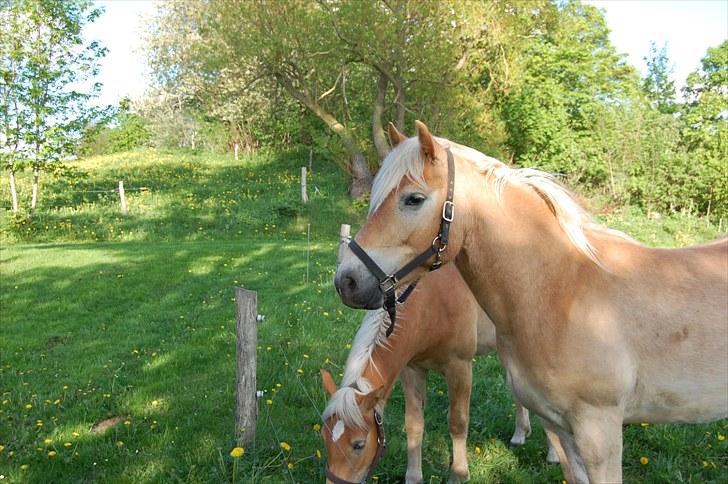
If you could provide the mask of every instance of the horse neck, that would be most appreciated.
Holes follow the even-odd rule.
[[[455,262],[482,306],[496,323],[520,308],[516,306],[520,303],[537,301],[545,291],[561,290],[553,288],[556,282],[560,287],[568,287],[568,282],[584,262],[592,263],[575,248],[544,201],[530,188],[510,183],[505,186],[500,200],[495,196],[496,190],[493,177],[489,177],[484,190],[481,176],[463,176],[467,195],[459,203],[465,209],[460,211],[465,227],[462,247]]]
[[[371,360],[366,366],[362,374],[371,384],[374,389],[383,386],[385,393],[384,402],[386,402],[401,371],[417,352],[412,343],[417,341],[409,336],[409,325],[398,323],[395,331],[387,340],[384,346],[378,344],[372,352]]]

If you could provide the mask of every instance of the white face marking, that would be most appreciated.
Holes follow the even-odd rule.
[[[337,442],[340,438],[344,432],[345,428],[345,426],[341,420],[339,420],[335,425],[332,431],[332,438],[334,442]]]

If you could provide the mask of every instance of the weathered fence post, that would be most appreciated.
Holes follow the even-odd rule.
[[[235,435],[238,446],[253,441],[255,436],[257,415],[256,380],[257,316],[257,293],[237,287],[235,288],[237,345],[236,356],[237,367],[236,372],[236,398],[235,421]]]
[[[307,170],[305,166],[301,168],[301,195],[303,203],[307,203],[308,201],[307,188]]]
[[[347,245],[350,239],[350,230],[351,228],[349,224],[342,224],[340,228],[340,241],[337,258],[337,265],[341,260],[342,256],[342,252]]]
[[[239,153],[239,145],[236,141],[236,143],[234,143],[234,157],[235,161],[238,161]]]
[[[126,201],[124,188],[122,180],[119,180],[118,185],[118,190],[120,199],[121,213],[123,215],[127,215],[128,211],[127,203]]]

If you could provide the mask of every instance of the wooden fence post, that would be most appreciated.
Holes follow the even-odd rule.
[[[341,224],[340,231],[340,241],[337,258],[337,264],[340,263],[343,253],[350,239],[350,228],[351,228],[349,224]]]
[[[123,215],[127,215],[128,211],[127,203],[126,201],[124,188],[122,180],[119,180],[118,185],[118,190],[120,199],[121,213]]]
[[[234,144],[234,157],[235,161],[238,161],[239,153],[239,145],[236,141]]]
[[[307,170],[305,166],[301,168],[301,195],[303,203],[307,203],[308,201],[307,188]]]
[[[235,434],[237,443],[241,446],[254,440],[256,430],[257,410],[256,384],[257,312],[257,293],[237,287],[235,288],[237,345],[236,356],[237,367],[236,372],[236,398],[235,421]]]

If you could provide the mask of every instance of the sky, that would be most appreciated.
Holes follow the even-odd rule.
[[[682,87],[688,74],[700,67],[700,59],[705,56],[708,47],[716,46],[728,38],[728,0],[584,0],[589,4],[603,9],[611,32],[610,37],[618,52],[627,54],[628,61],[644,74],[645,70],[644,58],[649,52],[650,42],[654,41],[659,48],[666,44],[668,57],[674,67],[673,78],[678,88]],[[102,16],[86,28],[85,35],[88,40],[98,40],[110,50],[102,63],[100,80],[104,85],[100,98],[95,102],[99,105],[115,104],[123,97],[137,98],[142,96],[148,83],[148,72],[141,49],[145,23],[155,12],[155,2],[150,0],[108,0],[95,2],[106,10]]]

